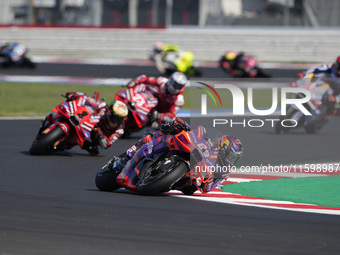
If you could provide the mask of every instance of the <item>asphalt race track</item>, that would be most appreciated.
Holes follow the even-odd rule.
[[[218,203],[187,199],[173,195],[165,195],[153,197],[141,196],[125,191],[111,193],[101,192],[96,189],[94,179],[96,173],[113,155],[117,155],[124,151],[140,137],[141,133],[135,134],[132,138],[120,140],[96,158],[77,148],[51,156],[29,156],[28,150],[40,125],[40,120],[0,120],[0,160],[1,164],[0,179],[0,254],[158,254],[339,254],[340,220],[338,216],[277,210]],[[340,137],[339,132],[340,119],[332,119],[317,135],[306,135],[303,130],[297,130],[285,136],[275,135],[270,125],[259,129],[251,128],[219,126],[220,131],[237,136],[243,142],[245,149],[244,156],[240,163],[244,165],[329,162],[338,162]],[[119,77],[115,71],[97,66],[84,67],[87,71],[79,70],[82,66],[75,64],[70,72],[70,65],[51,65],[43,67],[50,70],[46,75],[67,75],[79,76],[83,73],[93,77]],[[194,119],[190,120],[192,126],[199,124],[211,127],[211,120]],[[140,74],[136,68],[118,67],[119,70],[126,70],[126,74]],[[23,74],[26,70],[18,68],[14,74]],[[40,73],[43,68],[39,66],[36,73]]]
[[[145,66],[137,65],[133,66],[115,65],[99,65],[69,64],[47,63],[38,63],[37,68],[33,70],[26,68],[12,68],[4,69],[0,68],[0,75],[6,74],[7,75],[31,75],[60,76],[82,77],[97,78],[134,78],[142,74],[153,76],[159,75],[159,73],[154,66]],[[303,69],[288,69],[284,70],[274,69],[267,69],[266,71],[274,77],[277,78],[288,78],[295,77],[298,73],[303,71]],[[217,79],[230,77],[224,72],[218,68],[206,67],[200,67],[204,79],[212,78]]]

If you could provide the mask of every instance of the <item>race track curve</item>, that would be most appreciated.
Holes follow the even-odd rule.
[[[339,216],[277,210],[201,201],[168,195],[152,197],[140,196],[124,191],[109,193],[97,191],[94,182],[95,173],[114,155],[118,155],[140,138],[141,132],[128,139],[120,140],[97,157],[92,157],[78,148],[51,156],[29,156],[28,150],[40,125],[40,120],[10,120],[2,119],[0,123],[0,160],[1,164],[0,179],[0,254],[158,254],[334,254],[339,252],[340,223]],[[340,136],[338,134],[339,119],[332,119],[318,135],[307,135],[301,130],[297,130],[286,136],[276,136],[270,126],[259,129],[221,126],[222,131],[236,136],[244,143],[245,152],[240,165],[304,163],[321,161],[328,162],[338,162]],[[93,67],[85,74],[95,76],[104,70]],[[192,119],[191,125],[203,124],[209,126],[212,122]],[[129,73],[137,74],[139,70],[132,68]],[[321,144],[327,144],[327,150],[323,149]],[[83,71],[73,70],[80,75]],[[108,77],[116,76],[114,72]],[[70,75],[66,73],[59,75]]]

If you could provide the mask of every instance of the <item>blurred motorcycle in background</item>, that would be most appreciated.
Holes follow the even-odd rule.
[[[291,87],[304,88],[311,92],[311,100],[302,105],[312,114],[308,116],[303,114],[298,107],[294,104],[287,105],[286,111],[286,115],[280,117],[280,121],[277,122],[275,126],[275,132],[278,134],[284,134],[293,129],[301,128],[303,127],[307,133],[316,133],[329,121],[330,117],[333,113],[335,103],[329,102],[329,99],[333,93],[333,91],[327,82],[322,79],[322,77],[317,77],[319,78],[313,79],[301,78],[295,81],[290,84]],[[298,94],[292,94],[292,97],[297,98],[304,98],[306,95],[300,93]],[[282,122],[282,121],[286,122],[285,127]],[[291,123],[287,123],[289,118]],[[283,120],[288,119],[285,121]],[[293,127],[286,127],[291,126]]]
[[[270,78],[271,76],[261,68],[261,63],[255,56],[247,55],[246,53],[242,52],[237,53],[233,51],[228,51],[219,59],[219,65],[221,69],[231,76],[235,78]]]
[[[188,76],[196,76],[198,77],[202,75],[201,71],[196,68],[194,61],[194,56],[193,52],[180,50],[177,45],[166,45],[160,42],[156,42],[153,48],[148,54],[149,59],[153,62],[160,73],[165,76],[169,76],[175,72],[181,72]]]
[[[13,66],[20,67],[24,67],[35,68],[36,64],[27,56],[28,50],[25,46],[16,42],[11,42],[13,43],[7,43],[3,45],[0,46],[0,65],[3,67],[9,67]]]

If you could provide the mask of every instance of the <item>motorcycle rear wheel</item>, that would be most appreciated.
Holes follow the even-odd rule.
[[[58,126],[55,127],[55,128],[48,133],[39,137],[34,141],[29,150],[30,155],[45,155],[53,151],[54,150],[49,147],[51,146],[57,141],[64,136],[65,136],[65,134],[62,129]]]
[[[187,173],[188,169],[188,165],[182,160],[177,160],[179,161],[175,161],[168,171],[158,171],[159,165],[153,167],[147,170],[153,174],[145,175],[144,178],[137,184],[137,193],[144,195],[158,195],[165,192],[169,190],[169,188]]]

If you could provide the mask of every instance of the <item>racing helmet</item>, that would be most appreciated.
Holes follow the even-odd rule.
[[[222,135],[213,143],[212,150],[216,150],[219,152],[218,155],[217,164],[223,166],[231,166],[236,165],[242,156],[243,154],[243,146],[240,140],[235,137],[226,135]]]
[[[231,61],[235,59],[237,55],[237,53],[233,51],[227,51],[225,54],[225,59],[229,61]]]
[[[188,82],[188,80],[186,76],[183,73],[179,72],[174,72],[169,78],[165,85],[166,93],[168,94],[175,95],[179,94],[181,90],[185,87]]]
[[[164,44],[162,42],[158,41],[154,43],[154,48],[153,48],[155,52],[161,52],[163,50]]]
[[[128,114],[128,109],[126,105],[126,104],[119,100],[115,100],[113,101],[112,101],[109,107],[108,114],[109,120],[113,123],[117,123],[119,124],[123,122],[127,116]]]
[[[338,56],[335,62],[335,68],[338,75],[340,75],[340,56]]]

